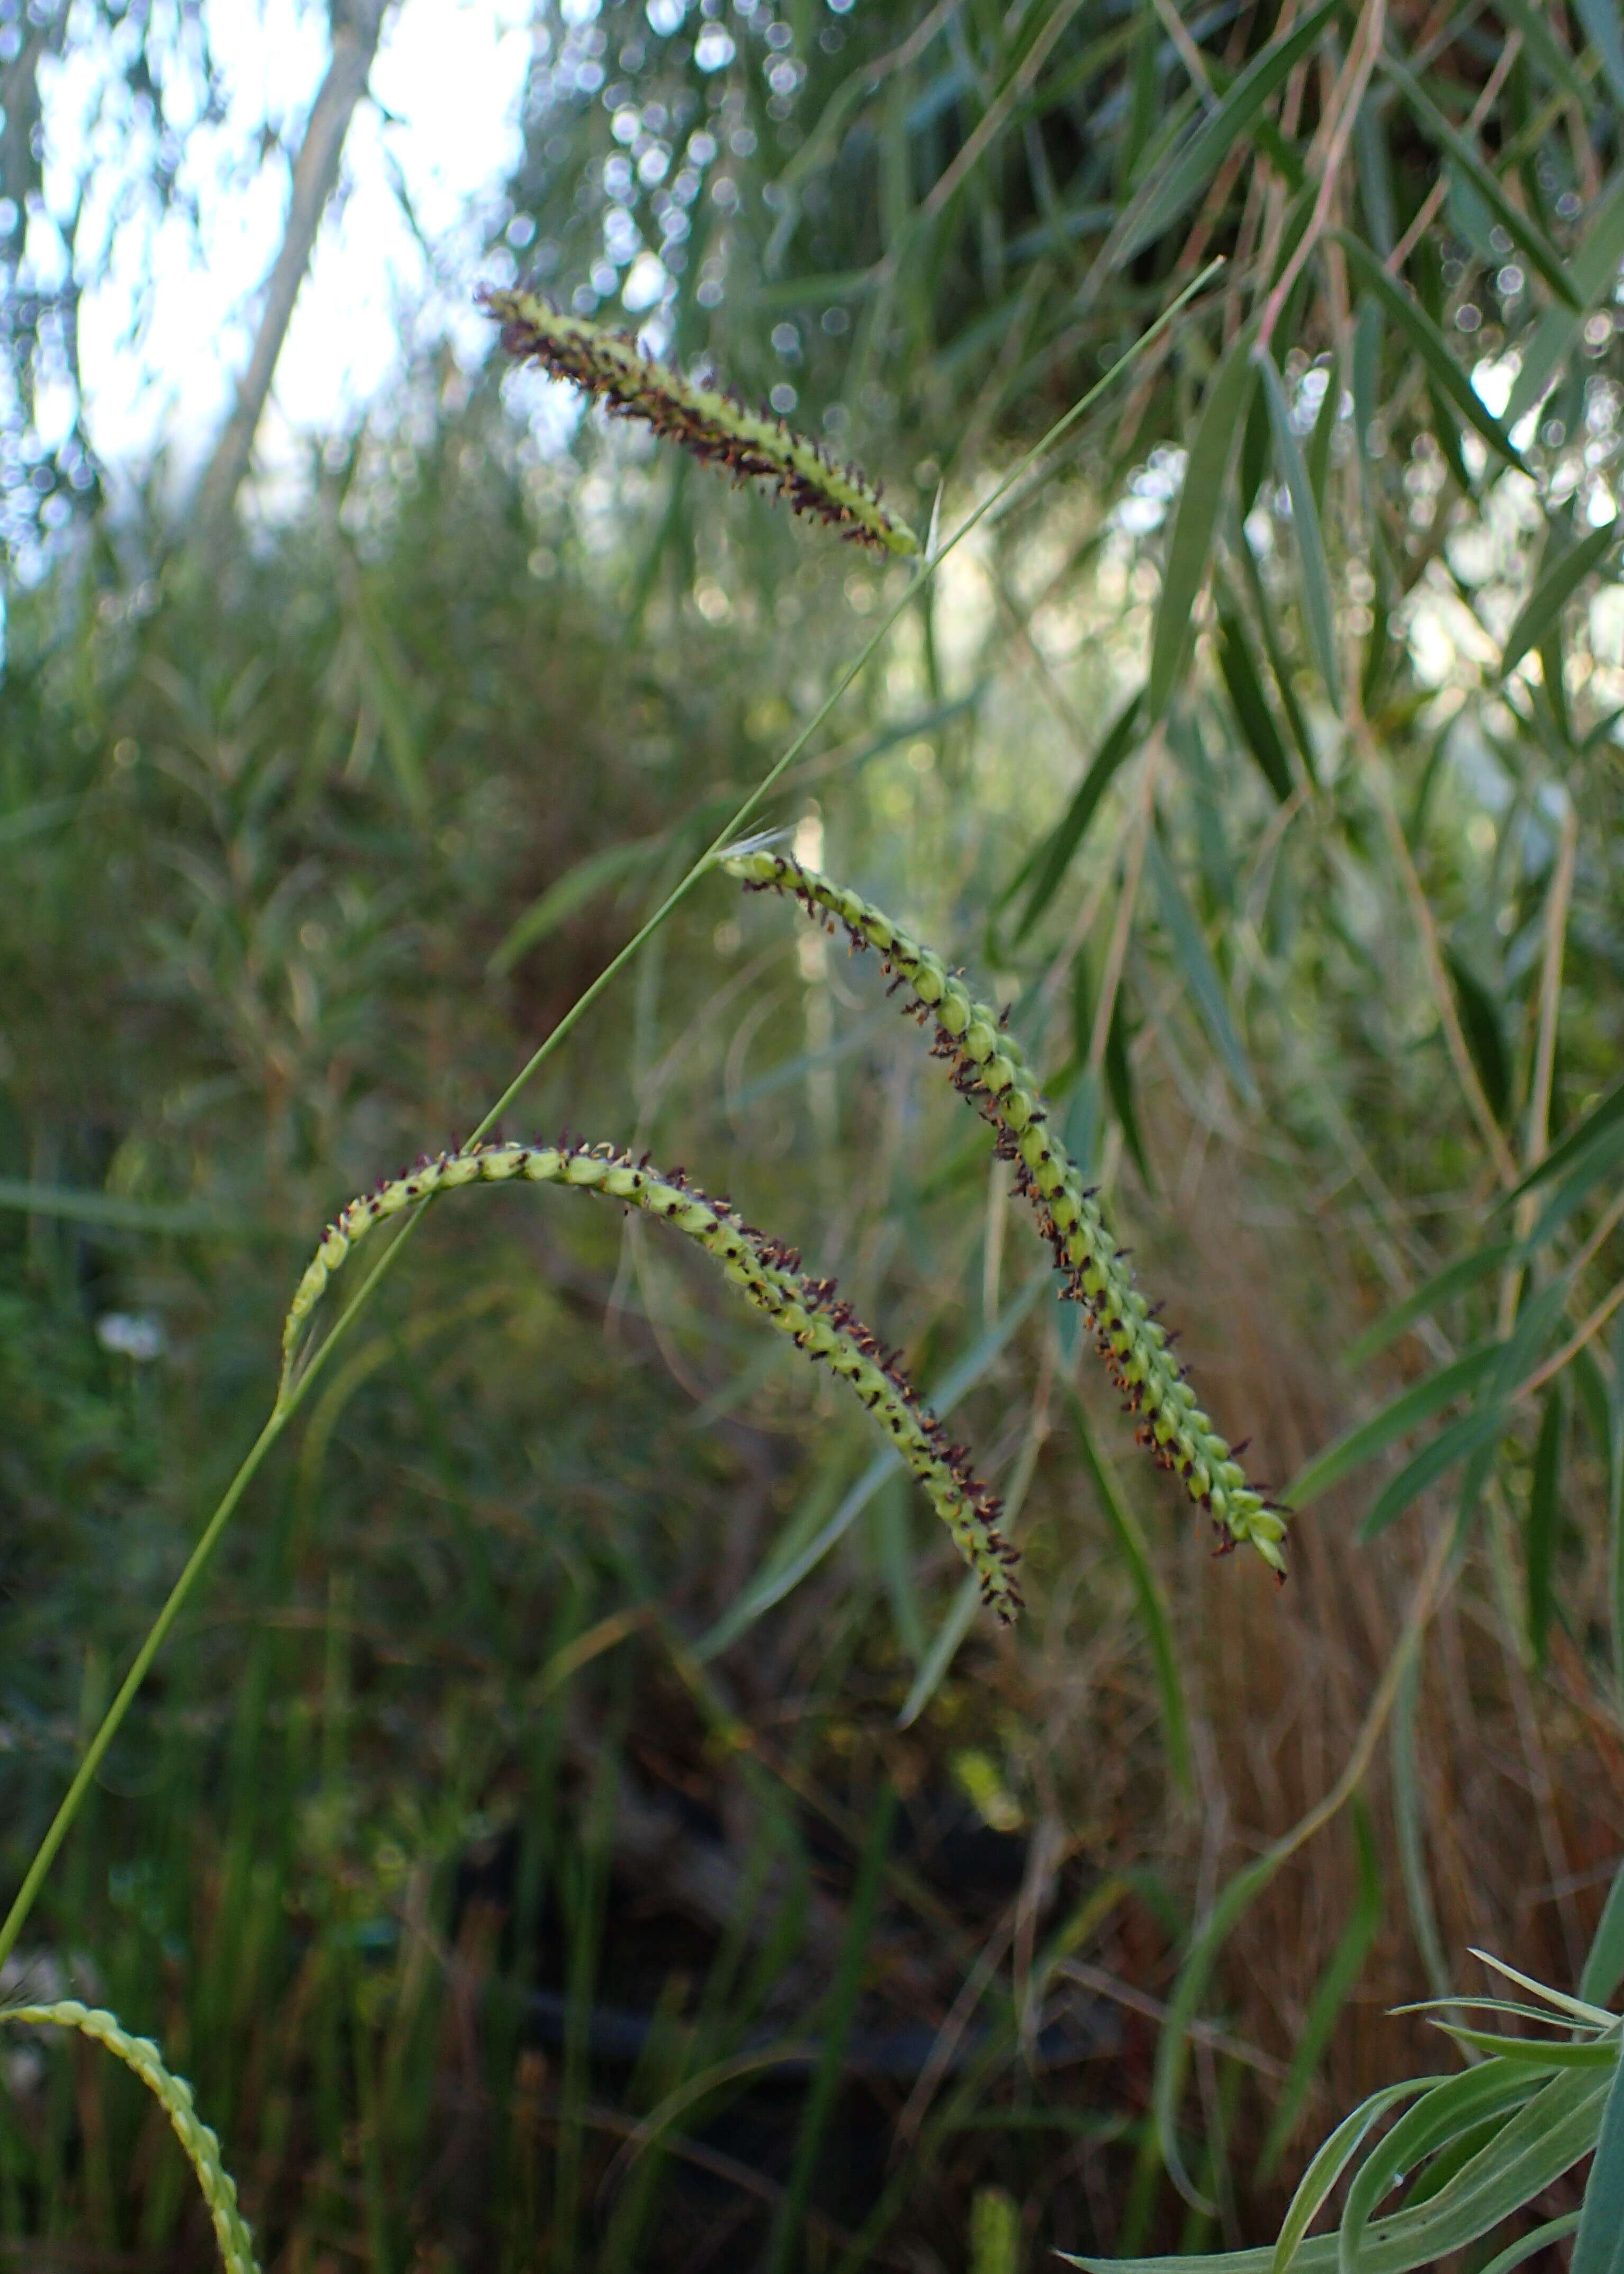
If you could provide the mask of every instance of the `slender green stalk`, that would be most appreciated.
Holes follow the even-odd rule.
[[[598,999],[730,846],[810,742],[941,563],[1064,438],[1108,388],[1147,350],[1224,264],[1210,262],[1141,336],[1051,428],[943,545],[932,553],[815,713],[671,892],[553,1028],[470,1133],[470,1143],[480,1141],[511,1106]],[[335,1347],[395,1262],[423,1215],[420,1206],[403,1223],[399,1237],[373,1268],[353,1301],[294,1382],[284,1385],[272,1412],[210,1519],[103,1719],[0,1929],[0,1964],[12,1948],[95,1773],[167,1635],[206,1566],[243,1494]]]

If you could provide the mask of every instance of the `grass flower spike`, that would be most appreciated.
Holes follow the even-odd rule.
[[[538,293],[486,289],[481,304],[502,326],[502,345],[513,358],[535,363],[603,401],[618,415],[644,419],[658,436],[680,445],[697,459],[725,468],[738,482],[759,477],[771,482],[794,511],[821,517],[853,539],[895,555],[915,556],[920,549],[914,532],[883,505],[879,489],[853,466],[837,464],[818,443],[795,433],[771,411],[751,412],[732,394],[700,385],[643,351],[634,338],[560,311]]]
[[[1007,1623],[1021,1606],[1012,1573],[1015,1554],[998,1531],[999,1502],[970,1471],[966,1448],[948,1442],[943,1426],[920,1402],[898,1364],[837,1297],[835,1281],[814,1279],[801,1270],[799,1254],[743,1223],[727,1202],[709,1199],[677,1171],[665,1176],[611,1147],[562,1143],[553,1147],[499,1142],[424,1160],[412,1171],[350,1202],[330,1228],[296,1292],[284,1329],[283,1384],[290,1382],[304,1322],[351,1249],[374,1225],[440,1193],[477,1183],[557,1183],[635,1206],[693,1238],[721,1263],[726,1276],[812,1360],[827,1362],[884,1427],[980,1580],[984,1600]]]
[[[831,918],[845,925],[855,947],[873,947],[936,1025],[934,1054],[950,1061],[957,1088],[978,1102],[998,1132],[998,1150],[1016,1163],[1018,1187],[1033,1204],[1073,1298],[1086,1306],[1102,1359],[1132,1408],[1140,1415],[1138,1437],[1162,1467],[1180,1475],[1191,1497],[1214,1517],[1224,1552],[1246,1541],[1283,1577],[1285,1514],[1248,1483],[1232,1449],[1205,1413],[1173,1352],[1172,1342],[1138,1290],[1096,1202],[1054,1133],[1037,1084],[996,1010],[975,999],[936,955],[860,897],[781,853],[745,849],[721,864],[751,890],[787,889],[821,922]]]
[[[228,2274],[259,2274],[250,2232],[238,2209],[235,2183],[224,2167],[218,2136],[197,2114],[190,2083],[167,2068],[159,2048],[150,2040],[130,2034],[112,2012],[86,2007],[74,1999],[0,2009],[0,2021],[11,2024],[71,2028],[99,2043],[126,2064],[161,2104],[194,2172],[211,2218],[222,2262]]]

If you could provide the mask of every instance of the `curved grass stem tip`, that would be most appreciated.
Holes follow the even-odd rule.
[[[997,1132],[998,1151],[1015,1164],[1018,1189],[1032,1204],[1072,1298],[1084,1305],[1110,1375],[1139,1418],[1138,1439],[1162,1467],[1180,1476],[1191,1498],[1214,1518],[1222,1553],[1247,1541],[1282,1578],[1287,1512],[1249,1485],[1229,1442],[1217,1433],[1174,1355],[1172,1343],[1139,1291],[1096,1202],[1061,1145],[1035,1081],[996,1010],[976,999],[936,955],[864,900],[783,854],[758,849],[733,855],[722,864],[751,890],[787,889],[819,922],[844,924],[855,947],[872,947],[912,994],[910,1007],[935,1021],[933,1054],[948,1061],[956,1088],[978,1104]]]
[[[222,2262],[228,2274],[259,2274],[250,2232],[239,2210],[235,2184],[224,2165],[218,2137],[196,2112],[191,2084],[168,2068],[156,2044],[127,2030],[113,2012],[87,2007],[74,1999],[0,2009],[0,2022],[17,2025],[70,2028],[99,2043],[132,2069],[162,2107],[193,2170],[209,2212]]]
[[[950,1442],[940,1421],[921,1404],[894,1355],[887,1352],[837,1295],[835,1281],[815,1279],[801,1270],[799,1254],[745,1224],[726,1201],[710,1200],[677,1171],[665,1176],[611,1147],[561,1142],[554,1147],[500,1142],[425,1159],[414,1170],[350,1202],[330,1228],[295,1293],[283,1332],[283,1390],[290,1383],[305,1321],[351,1249],[374,1225],[440,1193],[477,1183],[553,1183],[601,1194],[663,1219],[707,1249],[748,1299],[814,1361],[825,1361],[874,1415],[916,1478],[980,1582],[984,1600],[1007,1623],[1021,1606],[1013,1574],[1016,1554],[998,1530],[999,1502],[972,1473],[966,1448]]]
[[[883,505],[880,491],[856,467],[837,464],[817,442],[798,435],[771,411],[752,412],[733,395],[700,385],[643,351],[634,338],[560,311],[542,296],[526,291],[485,289],[480,303],[502,326],[502,346],[513,358],[534,363],[603,401],[618,415],[644,419],[656,433],[733,475],[736,482],[762,477],[797,511],[821,518],[853,540],[893,554],[914,557],[920,550],[914,531]]]

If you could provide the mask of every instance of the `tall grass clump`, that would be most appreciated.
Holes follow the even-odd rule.
[[[664,1216],[717,1254],[729,1277],[813,1359],[826,1359],[876,1413],[922,1481],[994,1609],[1008,1619],[1019,1602],[1009,1572],[1013,1555],[996,1526],[996,1504],[970,1473],[963,1448],[952,1446],[869,1332],[833,1300],[833,1284],[807,1279],[791,1249],[765,1239],[680,1179],[662,1178],[611,1148],[484,1146],[481,1141],[603,990],[710,868],[810,737],[809,727],[790,746],[638,933],[560,1020],[457,1152],[425,1158],[417,1169],[351,1203],[335,1221],[296,1291],[284,1332],[282,1387],[257,1439],[232,1478],[83,1754],[77,1771],[0,1928],[0,1966],[10,1957],[53,1861],[83,1804],[106,1753],[169,1633],[266,1457],[384,1274],[395,1265],[424,1209],[441,1193],[476,1182],[554,1181],[606,1193]],[[300,1329],[351,1246],[376,1224],[404,1212],[408,1217],[325,1341],[298,1365]],[[228,2265],[252,2263],[237,2229],[223,2227],[216,2157],[205,2188]],[[174,2119],[183,2091],[154,2053],[131,2063]],[[1007,490],[1086,408],[1092,395],[1075,406],[1002,487]],[[105,2041],[124,2054],[147,2042],[127,2037],[112,2016],[94,2016]],[[600,388],[621,363],[599,356],[573,375]],[[996,501],[996,492],[925,566],[927,576]],[[710,454],[709,435],[693,424],[669,430],[702,455]],[[1127,363],[1208,280],[1199,278],[1124,362]],[[877,496],[849,482],[839,494],[861,493],[877,516]],[[532,352],[531,336],[513,337],[514,351]],[[195,2163],[202,2154],[200,2129],[188,2145]]]

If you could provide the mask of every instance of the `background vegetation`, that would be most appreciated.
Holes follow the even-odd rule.
[[[1009,1201],[989,1133],[933,1081],[870,973],[779,910],[702,885],[545,1073],[514,1130],[625,1135],[800,1243],[957,1409],[1013,1509],[1031,1611],[1004,1638],[965,1615],[959,1570],[860,1426],[639,1222],[493,1194],[443,1208],[282,1448],[133,1713],[11,1962],[7,1985],[113,2005],[196,2081],[267,2263],[293,2269],[991,2266],[1072,2251],[1257,2241],[1334,2119],[1383,2081],[1441,2064],[1395,2002],[1479,1987],[1470,1945],[1572,1987],[1624,1838],[1623,608],[1614,579],[1624,55],[1605,5],[1219,7],[1169,0],[577,1],[538,17],[523,157],[478,274],[532,272],[686,360],[703,356],[951,525],[1215,252],[1226,267],[1198,305],[902,617],[774,800],[798,851],[901,911],[1011,1004],[1222,1423],[1300,1510],[1289,1585],[1208,1544],[1135,1453]],[[188,493],[131,497],[77,424],[49,448],[33,415],[41,385],[74,387],[75,293],[7,266],[6,614],[0,681],[0,1809],[7,1878],[19,1878],[93,1725],[264,1409],[287,1291],[334,1209],[421,1148],[455,1140],[818,706],[900,570],[588,417],[568,443],[532,379],[425,348],[408,385],[351,430],[321,438],[276,512],[255,496],[251,440],[281,338],[270,290],[235,427]],[[204,2264],[212,2245],[162,2118],[121,2071],[19,2036],[0,2097],[0,2234],[23,2265]],[[183,50],[207,90],[207,19],[86,6],[12,16],[4,31],[6,195],[32,211],[49,163],[39,76],[53,55],[110,56],[143,102],[176,87]],[[1199,2004],[1185,2088],[1152,2103],[1160,2026],[1197,1924],[1354,1766],[1346,1798],[1239,1920]],[[297,290],[381,20],[334,6],[333,64],[301,144],[282,283]]]

